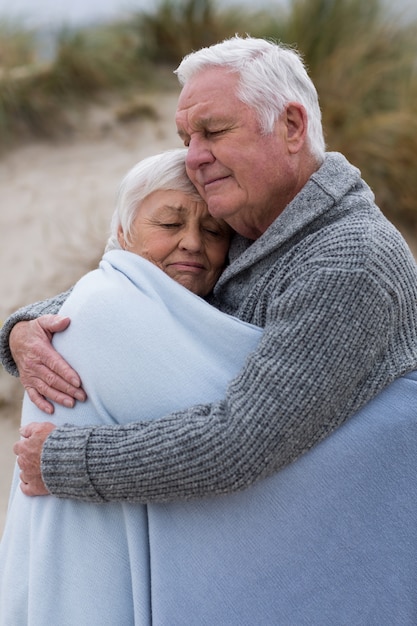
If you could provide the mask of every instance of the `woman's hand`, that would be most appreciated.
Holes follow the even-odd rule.
[[[33,403],[45,413],[50,414],[54,413],[54,407],[47,399],[70,408],[74,406],[75,400],[84,401],[87,397],[81,386],[81,381],[78,375],[69,365],[54,349],[51,344],[52,337],[55,332],[62,332],[67,328],[70,322],[69,318],[56,315],[44,315],[33,321],[24,321],[17,323],[11,331],[9,340],[11,352],[19,371],[21,381]]]
[[[42,423],[32,423],[25,426],[20,429],[20,433],[24,438],[16,443],[13,448],[14,453],[18,456],[17,461],[20,469],[21,489],[24,494],[29,496],[46,495],[49,493],[44,484],[41,473],[41,456],[43,444],[50,433],[55,427],[53,423],[46,422]]]

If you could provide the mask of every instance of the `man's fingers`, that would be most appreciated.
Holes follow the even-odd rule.
[[[27,496],[44,496],[49,494],[49,493],[42,481],[38,484],[33,482],[25,483],[21,481],[20,486],[21,491]]]
[[[50,343],[43,339],[34,337],[29,345],[24,358],[20,358],[21,377],[28,377],[32,375],[43,380],[48,386],[56,388],[70,395],[74,394],[76,389],[81,388],[81,380],[77,373],[59,354]]]
[[[28,394],[29,398],[39,409],[47,414],[52,415],[54,412],[54,408],[53,404],[48,401],[45,397],[40,394],[32,387],[25,387]]]
[[[21,489],[25,495],[33,496],[36,495],[46,495],[48,492],[43,482],[40,464],[41,455],[43,444],[50,433],[55,427],[54,423],[48,422],[34,423],[36,422],[24,426],[20,429],[20,433],[24,438],[15,443],[13,447],[13,451],[17,456],[17,462],[20,469]]]
[[[63,359],[59,358],[59,362],[54,359],[57,363],[51,362],[49,369],[47,364],[44,366],[39,367],[39,375],[42,383],[46,385],[47,388],[52,388],[57,391],[61,391],[63,394],[71,396],[81,401],[85,399],[85,394],[80,387],[81,383],[79,378]]]
[[[42,346],[42,349],[37,356],[41,368],[41,372],[48,385],[55,387],[60,384],[59,389],[72,395],[73,391],[81,387],[81,379],[77,373],[54,349],[51,345],[47,346]]]
[[[81,379],[77,373],[55,350],[51,348],[46,354],[45,366],[60,377],[64,381],[66,381],[68,388],[59,387],[61,391],[73,396],[73,389],[81,387]],[[52,335],[57,332],[62,332],[67,329],[70,323],[70,318],[57,315],[44,315],[37,319],[41,328]],[[49,383],[51,387],[53,382],[60,382],[59,380],[53,381]]]
[[[28,496],[44,495],[48,495],[49,493],[44,484],[41,478],[31,478],[22,470],[19,475],[20,481],[20,487],[23,493]]]
[[[54,410],[53,402],[69,408],[73,408],[76,400],[83,402],[86,398],[86,394],[82,389],[70,388],[64,385],[64,387],[70,392],[67,394],[59,391],[53,387],[49,386],[39,379],[36,382],[37,387],[29,386],[26,385],[26,390],[30,399],[39,409],[48,414],[53,414]]]
[[[21,382],[27,391],[30,399],[41,410],[49,414],[53,413],[54,408],[51,401],[69,408],[73,407],[76,400],[83,402],[86,398],[86,393],[82,390],[80,377],[70,366],[55,350],[50,343],[54,333],[64,331],[70,323],[70,318],[51,315],[45,315],[35,320],[16,324],[10,335],[10,347],[19,371]]]
[[[57,332],[61,332],[67,329],[70,323],[70,318],[66,317],[63,317],[59,315],[54,315],[49,314],[41,316],[37,319],[40,325],[44,330],[53,334]]]
[[[60,316],[46,315],[35,320],[19,322],[11,331],[9,341],[12,355],[18,367],[23,385],[25,376],[29,379],[31,375],[44,378],[43,371],[49,370],[65,381],[72,387],[77,388],[81,387],[81,380],[77,373],[55,350],[51,344],[54,332],[66,330],[70,322],[69,318],[61,318]],[[53,386],[49,380],[48,385]]]
[[[63,399],[67,397],[75,398],[76,400],[83,401],[86,399],[86,394],[78,384],[80,381],[78,376],[73,385],[67,378],[57,373],[58,367],[54,371],[46,365],[37,365],[36,372],[32,377],[33,384],[40,393],[61,404]],[[74,371],[69,366],[67,371]],[[64,364],[66,362],[62,360]]]
[[[42,402],[41,396],[59,404],[70,408],[74,406],[76,400],[82,402],[86,400],[86,395],[83,389],[79,386],[75,386],[59,375],[55,373],[42,364],[37,363],[33,365],[30,371],[26,366],[26,372],[21,374],[22,383],[27,391],[30,398],[42,411],[49,405],[53,413],[53,406],[48,402]],[[51,410],[46,411],[50,414]]]

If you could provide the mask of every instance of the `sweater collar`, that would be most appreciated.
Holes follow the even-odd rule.
[[[229,255],[230,259],[230,264],[224,272],[219,282],[223,283],[242,270],[250,266],[256,261],[282,245],[320,216],[331,210],[351,189],[357,188],[363,192],[367,189],[373,201],[373,195],[368,186],[362,181],[359,170],[350,164],[342,154],[334,152],[330,152],[326,154],[322,165],[310,178],[302,189],[259,239],[252,241],[236,235],[232,243]]]

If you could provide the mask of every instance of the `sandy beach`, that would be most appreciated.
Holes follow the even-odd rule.
[[[117,188],[124,174],[140,159],[163,150],[181,145],[176,133],[174,115],[178,93],[174,90],[161,94],[146,94],[137,96],[139,107],[149,107],[155,111],[155,115],[138,118],[120,115],[123,103],[115,102],[92,106],[83,118],[82,125],[76,124],[68,138],[57,142],[34,142],[0,155],[0,183],[2,199],[0,217],[0,322],[20,306],[59,293],[70,286],[84,273],[96,265],[106,241]],[[14,461],[11,444],[17,439],[22,391],[17,381],[0,369],[0,534],[3,528]]]
[[[174,113],[178,94],[175,90],[168,93],[138,96],[139,104],[154,108],[156,116],[137,119],[119,114],[122,103],[116,102],[101,106],[94,105],[84,117],[81,127],[75,126],[68,139],[53,143],[37,142],[20,147],[0,156],[0,179],[2,203],[0,215],[1,244],[0,249],[0,322],[19,306],[62,292],[88,270],[95,267],[105,244],[116,191],[121,178],[134,163],[146,156],[168,148],[180,146],[174,123]],[[10,482],[14,464],[12,445],[18,436],[19,415],[22,392],[17,380],[0,370],[0,535],[4,525]],[[414,245],[408,233],[404,233],[410,244]]]

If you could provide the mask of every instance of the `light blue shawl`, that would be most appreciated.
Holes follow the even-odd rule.
[[[133,254],[121,251],[112,251],[104,256],[99,268],[81,279],[61,310],[62,314],[70,316],[72,321],[68,331],[54,338],[55,347],[82,375],[89,401],[70,410],[56,405],[54,422],[79,424],[126,423],[138,414],[153,419],[194,404],[222,399],[228,382],[241,368],[248,353],[255,348],[262,333],[260,329],[223,314],[178,284],[149,262]],[[31,499],[20,493],[16,469],[5,529],[0,549],[0,626],[125,626],[151,623],[151,586],[147,507],[133,504],[115,504],[95,505],[47,497]],[[50,420],[24,397],[22,423]]]
[[[194,501],[152,505],[116,504],[97,505],[45,497],[30,499],[21,494],[16,473],[5,531],[0,549],[0,626],[143,626],[219,626],[302,626],[409,625],[417,623],[417,373],[412,373],[396,381],[331,436],[281,472],[240,493]],[[135,414],[153,418],[184,406],[221,398],[228,381],[241,367],[248,352],[255,348],[262,331],[216,311],[144,260],[123,251],[107,253],[99,269],[81,280],[62,312],[74,319],[67,333],[56,336],[55,345],[82,374],[90,400],[70,411],[57,406],[55,417],[60,423],[114,423],[114,414],[124,423]],[[27,422],[46,418],[25,399],[22,419]]]

